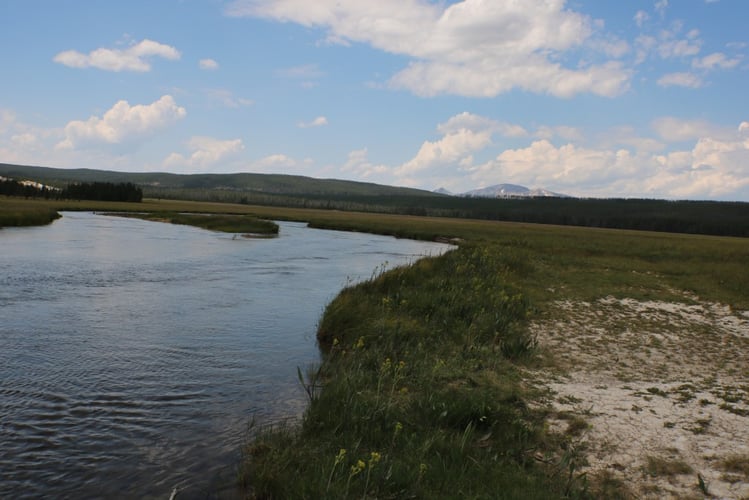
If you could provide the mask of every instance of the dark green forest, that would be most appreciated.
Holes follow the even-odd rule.
[[[141,202],[143,197],[143,190],[139,187],[131,183],[90,182],[83,182],[70,184],[60,192],[60,198],[67,199],[83,200],[106,201],[135,202]]]

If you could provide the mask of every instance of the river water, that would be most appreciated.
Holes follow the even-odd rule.
[[[250,420],[262,424],[302,414],[306,398],[297,380],[297,367],[305,368],[319,360],[315,339],[316,324],[326,304],[347,284],[368,278],[382,266],[407,264],[420,256],[441,254],[448,246],[365,234],[310,229],[299,223],[281,223],[280,236],[273,239],[246,239],[190,227],[85,213],[68,213],[48,227],[0,229],[0,498],[168,498],[174,487],[179,487],[179,498],[204,498],[230,491]]]

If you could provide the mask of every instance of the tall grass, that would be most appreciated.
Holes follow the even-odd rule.
[[[283,428],[261,433],[248,448],[243,477],[250,496],[266,498],[544,498],[564,495],[563,486],[535,463],[532,455],[543,447],[542,416],[527,405],[530,390],[521,386],[517,362],[526,358],[534,345],[523,326],[530,306],[517,283],[534,270],[519,252],[492,247],[465,246],[440,257],[421,260],[411,267],[392,270],[355,287],[345,289],[327,308],[319,324],[318,339],[325,355],[316,377],[324,387],[311,401],[300,429]]]
[[[159,211],[144,213],[111,213],[111,215],[117,215],[169,223],[195,226],[210,230],[234,233],[241,233],[263,235],[277,235],[279,230],[278,225],[271,221],[263,220],[249,215],[233,214],[203,214],[168,212]]]
[[[56,210],[48,206],[6,197],[0,197],[0,228],[5,227],[31,226],[48,224],[60,217]]]

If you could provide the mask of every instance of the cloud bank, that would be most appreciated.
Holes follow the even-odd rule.
[[[628,90],[631,74],[620,61],[606,59],[607,54],[621,54],[627,51],[626,43],[616,39],[603,43],[598,38],[598,23],[589,17],[565,8],[563,0],[526,0],[522,2],[492,2],[484,0],[467,0],[452,4],[434,3],[423,0],[381,0],[377,2],[340,2],[336,0],[237,0],[227,6],[226,13],[231,16],[251,16],[282,22],[292,22],[325,30],[328,42],[341,44],[362,43],[389,53],[408,56],[411,60],[408,66],[391,77],[387,84],[390,88],[406,90],[421,96],[448,94],[477,97],[492,97],[516,89],[562,97],[585,93],[611,97]],[[576,54],[581,48],[586,50],[586,58]],[[589,57],[602,50],[593,63]],[[561,62],[567,58],[571,59],[566,65]]]

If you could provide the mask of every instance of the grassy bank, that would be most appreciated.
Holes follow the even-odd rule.
[[[209,230],[250,235],[274,236],[278,234],[279,228],[274,222],[260,219],[249,215],[227,214],[200,214],[165,212],[134,213],[110,212],[109,215],[123,216],[152,221],[194,226]]]
[[[535,454],[556,453],[557,446],[543,433],[543,414],[526,405],[533,390],[523,386],[517,364],[529,360],[534,342],[522,327],[531,307],[519,284],[533,270],[522,253],[481,246],[466,246],[443,257],[422,260],[413,266],[388,272],[362,285],[344,290],[328,307],[319,325],[318,339],[326,354],[321,368],[301,374],[312,402],[299,429],[278,429],[260,435],[249,448],[244,478],[251,496],[283,498],[547,498],[571,492],[578,486],[560,475],[565,467],[538,467]]]
[[[279,232],[276,223],[258,218],[250,208],[237,205],[230,205],[218,203],[208,203],[150,200],[140,203],[63,200],[31,200],[9,197],[0,197],[0,227],[9,226],[28,226],[48,224],[60,217],[59,211],[97,211],[155,221],[192,225],[206,229],[226,232],[265,235],[274,235]]]
[[[248,448],[242,478],[249,495],[261,498],[552,498],[614,495],[611,484],[578,474],[584,457],[575,444],[587,424],[576,420],[563,433],[548,431],[543,389],[534,387],[526,375],[528,369],[562,371],[554,353],[535,348],[535,340],[528,330],[529,322],[548,313],[556,302],[566,300],[592,301],[604,297],[689,301],[687,296],[722,302],[738,309],[749,309],[749,241],[742,239],[407,217],[383,217],[328,212],[306,214],[315,226],[432,238],[436,236],[463,239],[459,249],[444,256],[422,260],[410,268],[391,271],[361,285],[345,289],[327,308],[319,324],[318,338],[325,355],[321,367],[300,374],[310,396],[310,405],[300,426],[260,432]]]
[[[5,227],[14,227],[44,225],[48,224],[60,217],[56,209],[42,204],[37,204],[20,199],[10,197],[0,196],[0,228]]]

